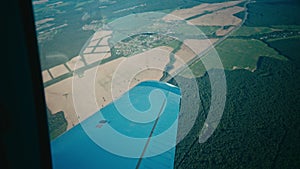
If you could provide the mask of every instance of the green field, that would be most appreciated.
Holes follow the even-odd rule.
[[[199,28],[206,36],[213,35],[214,35],[217,30],[221,28],[220,26],[197,26],[197,28]]]
[[[283,30],[296,31],[300,30],[300,25],[275,25],[270,27],[273,27],[271,28]]]
[[[260,34],[269,33],[275,31],[276,29],[268,27],[255,27],[241,26],[238,30],[234,32],[231,36],[250,36]]]
[[[285,60],[286,58],[278,53],[277,51],[269,47],[265,43],[258,40],[252,39],[227,39],[215,48],[216,49],[222,62],[224,69],[228,70],[232,70],[233,68],[242,69],[255,70],[256,68],[257,62],[260,56],[265,56]],[[196,77],[203,76],[206,71],[200,59],[199,61],[192,64],[190,68]],[[210,57],[211,52],[209,53],[202,57]]]

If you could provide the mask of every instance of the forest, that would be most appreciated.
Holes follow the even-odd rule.
[[[200,91],[201,104],[195,125],[189,133],[176,147],[175,168],[263,168],[298,168],[300,165],[300,158],[299,154],[300,150],[300,128],[299,124],[300,120],[300,96],[299,59],[296,48],[300,41],[299,39],[289,40],[290,39],[272,42],[268,45],[273,47],[283,55],[288,56],[290,60],[279,60],[274,58],[261,56],[258,61],[256,70],[253,72],[243,69],[231,70],[226,71],[227,87],[227,95],[226,106],[220,123],[213,134],[205,143],[199,144],[198,140],[199,133],[204,123],[210,104],[210,88],[209,79],[207,74],[197,79]],[[186,114],[189,110],[181,110]],[[190,79],[184,79],[186,82]]]
[[[47,109],[48,123],[50,138],[51,141],[66,131],[67,127],[68,124],[66,118],[65,120],[64,112],[62,111],[58,112],[54,114],[51,113],[49,109]]]

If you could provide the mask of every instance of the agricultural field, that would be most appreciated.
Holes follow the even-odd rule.
[[[287,60],[275,50],[271,48],[269,48],[267,44],[258,40],[252,39],[237,39],[229,38],[224,41],[219,45],[216,48],[225,70],[242,69],[246,69],[251,71],[255,71],[259,57],[262,56],[272,57],[278,59]],[[195,76],[199,77],[203,76],[206,70],[201,60],[192,64],[190,68],[193,72]],[[211,53],[208,53],[202,57],[209,57]]]
[[[174,168],[252,168],[299,168],[300,164],[300,114],[299,60],[300,32],[300,3],[296,0],[241,0],[235,1],[213,0],[168,0],[164,1],[150,0],[122,0],[58,1],[38,1],[34,3],[36,26],[48,113],[50,138],[54,139],[67,132],[94,113],[113,102],[112,91],[113,77],[117,77],[118,83],[129,82],[128,89],[143,81],[150,80],[165,81],[177,86],[179,80],[189,86],[196,82],[200,91],[194,91],[190,94],[183,90],[182,96],[195,102],[184,101],[186,105],[181,110],[179,120],[179,130],[185,130],[185,123],[190,117],[190,112],[198,109],[198,115],[192,128],[185,138],[176,145]],[[202,126],[208,125],[205,121],[210,110],[212,96],[210,78],[208,71],[215,72],[224,71],[226,76],[226,103],[222,118],[213,135],[204,143],[198,143]],[[94,78],[94,90],[97,107],[86,107],[83,115],[76,114],[74,103],[74,79],[81,82]],[[224,69],[220,67],[207,71],[202,61],[209,60],[217,53]],[[80,88],[81,99],[90,103],[84,95],[89,88],[83,84]],[[131,79],[130,72],[143,69],[143,63],[148,68],[139,72]],[[120,89],[117,96],[121,96],[126,90]],[[151,69],[149,65],[161,67],[161,69]],[[118,74],[114,73],[119,68],[123,68]],[[191,69],[191,75],[186,68]],[[199,93],[200,99],[196,97]]]
[[[196,123],[185,139],[176,146],[175,168],[279,168],[299,168],[300,137],[299,94],[299,72],[300,59],[299,61],[300,31],[296,11],[292,12],[294,8],[300,8],[296,1],[288,1],[284,3],[277,1],[260,0],[248,5],[249,16],[244,25],[215,47],[223,64],[227,83],[227,93],[226,106],[220,123],[212,137],[207,142],[199,144],[198,137],[209,109],[211,99],[209,76],[200,58],[189,67],[197,78],[200,91],[201,105]],[[189,76],[182,72],[179,76],[188,82]],[[202,56],[209,57],[209,53]],[[175,83],[174,79],[169,82]]]

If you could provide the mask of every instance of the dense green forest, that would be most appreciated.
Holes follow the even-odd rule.
[[[48,123],[50,138],[52,140],[54,139],[66,131],[67,127],[67,120],[65,119],[64,112],[62,111],[58,112],[54,114],[51,113],[49,109],[47,109]]]
[[[194,126],[187,136],[176,147],[175,168],[262,168],[299,168],[300,164],[300,124],[300,96],[299,59],[295,58],[298,54],[294,52],[292,55],[293,59],[288,61],[280,60],[268,57],[260,57],[257,64],[257,69],[253,72],[246,70],[236,70],[226,71],[227,87],[227,95],[226,106],[220,123],[212,136],[203,144],[198,144],[198,135],[204,123],[205,118],[209,109],[210,99],[210,87],[208,75],[206,74],[202,77],[197,79],[199,85],[201,100],[201,105],[198,117]],[[269,45],[277,48],[280,53],[284,54],[288,51],[295,51],[296,45],[300,43],[300,39],[292,41],[286,40],[285,41],[273,42]],[[190,79],[183,79],[187,81]]]

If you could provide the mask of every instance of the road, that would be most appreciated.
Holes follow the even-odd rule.
[[[243,18],[241,23],[233,29],[227,34],[221,38],[216,42],[208,48],[204,50],[204,51],[188,62],[183,66],[177,69],[171,76],[167,76],[161,79],[161,81],[167,82],[173,78],[171,77],[174,77],[179,74],[185,70],[192,64],[198,61],[204,56],[211,50],[213,49],[220,44],[230,36],[231,36],[231,34],[237,30],[244,24],[248,17],[248,10],[247,5],[252,2],[251,0],[247,0],[244,5],[245,11],[245,13],[244,18]]]

